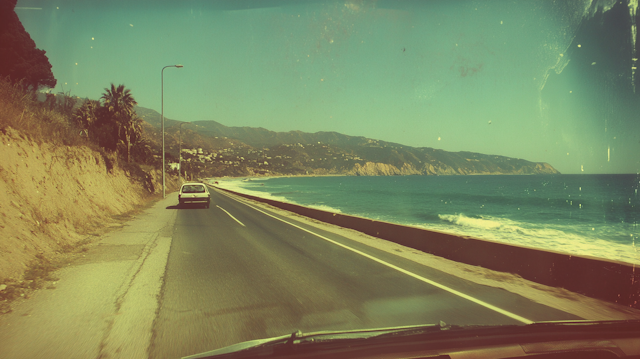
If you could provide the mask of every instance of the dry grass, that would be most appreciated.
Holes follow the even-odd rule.
[[[148,191],[154,192],[155,187],[149,174],[155,170],[154,166],[129,163],[120,160],[117,154],[104,149],[96,143],[81,135],[81,131],[72,117],[73,109],[73,101],[70,105],[63,100],[69,100],[69,96],[64,99],[55,99],[52,103],[38,101],[36,93],[25,90],[18,84],[13,84],[6,79],[0,77],[0,131],[6,133],[7,128],[13,128],[27,138],[40,143],[48,143],[56,145],[73,146],[86,146],[100,153],[104,160],[109,173],[116,165],[144,185]]]
[[[79,135],[79,130],[75,125],[69,115],[66,115],[60,111],[37,100],[35,93],[24,90],[17,84],[12,84],[6,79],[0,78],[0,131],[4,131],[9,127],[13,128],[26,135],[36,141],[68,146],[77,145],[88,145],[87,140]]]

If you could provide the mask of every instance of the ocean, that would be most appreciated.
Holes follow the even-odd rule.
[[[640,233],[640,198],[638,194],[640,175],[624,175],[465,176],[323,177],[300,177],[229,179],[219,179],[221,187],[248,194],[325,210],[455,234],[577,255],[585,255],[636,264],[640,264],[639,239]]]

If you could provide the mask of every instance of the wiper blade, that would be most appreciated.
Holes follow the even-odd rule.
[[[438,332],[446,330],[457,329],[462,327],[448,325],[441,320],[439,324],[408,326],[387,328],[383,328],[370,331],[371,335],[365,337],[370,338],[385,338],[389,337],[411,335],[415,335]],[[364,334],[362,330],[358,332]],[[364,338],[364,336],[360,336],[360,338]]]
[[[466,341],[474,345],[496,343],[538,340],[543,341],[552,341],[562,338],[566,340],[575,340],[589,338],[600,339],[610,336],[628,337],[636,335],[640,329],[640,320],[609,321],[573,320],[562,321],[537,322],[525,325],[448,325],[443,322],[438,324],[407,326],[345,331],[324,331],[305,334],[299,331],[283,336],[240,343],[231,346],[192,356],[185,358],[244,358],[289,356],[293,354],[321,350],[333,350],[391,344],[403,344],[421,343],[423,349],[426,342],[435,347],[452,339]]]
[[[424,325],[404,326],[381,328],[338,331],[321,331],[305,334],[299,330],[288,335],[264,339],[247,341],[207,352],[185,357],[183,359],[207,358],[227,354],[235,353],[251,349],[278,346],[282,346],[283,350],[291,349],[298,345],[305,343],[324,343],[332,341],[340,341],[357,340],[394,335],[402,335],[402,333],[411,333],[431,331],[438,331],[451,328],[442,321],[438,324]]]
[[[393,336],[409,335],[432,332],[438,332],[443,330],[456,329],[461,327],[448,325],[442,321],[438,324],[417,325],[405,326],[387,327],[383,328],[337,331],[322,331],[304,334],[300,331],[294,332],[287,341],[286,343],[291,345],[311,342],[357,339],[380,338]]]

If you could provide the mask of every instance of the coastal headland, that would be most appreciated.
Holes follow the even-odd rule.
[[[165,118],[167,135],[166,139],[170,162],[177,162],[180,153],[183,168],[188,178],[262,176],[325,175],[378,176],[417,175],[536,175],[561,173],[550,164],[505,156],[462,151],[453,152],[427,147],[415,147],[358,136],[351,136],[333,132],[304,133],[300,131],[276,132],[261,128],[225,126],[215,121],[192,121],[188,126],[180,126],[181,122]],[[156,111],[137,106],[136,111],[144,121],[145,132],[155,148],[160,148],[159,138],[160,116]]]

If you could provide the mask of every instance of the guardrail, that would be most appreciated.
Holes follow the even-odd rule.
[[[501,243],[469,237],[457,236],[445,233],[369,219],[360,217],[323,211],[298,205],[261,198],[215,187],[222,190],[250,199],[266,203],[275,207],[338,226],[353,229],[366,234],[451,260],[493,270],[517,274],[527,280],[554,287],[559,287],[591,297],[635,308],[640,309],[640,269],[631,264],[583,256],[577,256],[556,252]]]

